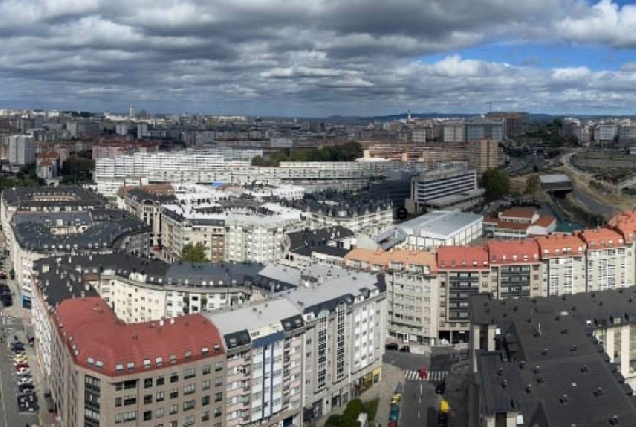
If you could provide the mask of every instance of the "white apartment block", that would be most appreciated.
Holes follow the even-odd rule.
[[[227,350],[226,405],[226,426],[231,427],[249,425],[283,426],[290,422],[296,425],[302,425],[302,416],[303,352],[305,325],[298,309],[288,299],[276,298],[253,304],[249,304],[230,311],[223,311],[208,315],[211,321],[218,327],[224,338]]]
[[[99,159],[96,163],[94,178],[100,194],[107,196],[114,196],[121,185],[157,183],[203,183],[218,182],[244,184],[259,182],[270,184],[291,184],[305,187],[308,192],[331,188],[344,189],[359,189],[367,185],[369,178],[386,176],[390,171],[410,166],[402,162],[396,161],[315,162],[281,162],[280,167],[263,167],[251,166],[250,159],[252,154],[241,154],[242,150],[209,153],[204,152],[136,153],[132,155],[124,155],[114,159]]]
[[[439,336],[439,326],[441,302],[436,257],[434,253],[416,252],[396,249],[390,252],[379,251],[357,248],[345,256],[345,267],[384,275],[387,287],[387,335],[405,342],[435,345]]]

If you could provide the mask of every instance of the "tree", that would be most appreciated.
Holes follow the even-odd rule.
[[[500,199],[509,193],[509,180],[507,175],[502,171],[498,169],[491,169],[484,172],[482,175],[481,185],[485,190],[485,197],[488,202]]]
[[[200,241],[194,245],[188,244],[183,248],[182,255],[182,260],[188,262],[207,262],[205,247]]]
[[[540,180],[539,175],[534,174],[528,177],[525,184],[525,193],[530,195],[534,195],[538,193],[540,189]]]

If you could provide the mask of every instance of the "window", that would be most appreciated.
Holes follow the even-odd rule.
[[[164,392],[160,391],[162,392],[157,392],[156,397],[156,402],[160,402],[164,401]]]
[[[124,406],[128,406],[136,404],[137,401],[136,396],[132,395],[128,395],[130,396],[125,396],[123,400],[123,404]]]
[[[156,384],[157,386],[161,386],[165,384],[164,383],[165,381],[163,376],[158,376],[156,380]]]
[[[170,392],[170,398],[173,399],[178,397],[178,389],[176,388],[172,388]]]
[[[202,368],[202,374],[205,375],[209,374],[211,371],[211,366],[209,365],[204,365]]]
[[[222,394],[224,393],[220,392],[217,392],[215,395],[215,402],[219,402],[222,401]]]
[[[195,391],[195,384],[190,384],[184,387],[184,395],[188,395],[194,393]]]
[[[183,403],[183,411],[187,411],[195,408],[195,402],[194,400],[190,400]]]
[[[210,396],[203,396],[202,399],[202,406],[207,406],[210,402]]]
[[[115,400],[115,406],[118,407],[122,406],[122,398],[120,397],[116,397]]]
[[[178,411],[178,405],[174,404],[176,405],[171,405],[170,410],[170,415],[176,414]]]
[[[216,362],[215,367],[215,372],[219,372],[220,371],[223,369],[223,362]]]
[[[164,409],[162,408],[157,408],[155,411],[155,418],[162,418],[164,415]]]
[[[172,373],[170,377],[170,383],[174,383],[179,381],[179,377],[177,373]]]
[[[216,418],[221,416],[222,412],[222,408],[218,407],[216,409],[215,407],[214,413],[214,417]]]
[[[215,386],[218,387],[222,385],[223,379],[222,377],[218,377],[216,378],[215,379]]]
[[[206,380],[202,382],[202,390],[207,390],[211,388],[211,382],[210,380]]]
[[[193,368],[189,368],[184,371],[184,379],[188,379],[194,377],[195,375],[195,369]]]
[[[144,379],[144,388],[149,388],[153,386],[153,378],[148,378]]]
[[[144,398],[144,404],[151,404],[153,401],[153,397],[150,393],[150,395],[145,395]]]
[[[152,419],[152,411],[145,411],[143,415],[143,419],[144,421],[148,421]]]

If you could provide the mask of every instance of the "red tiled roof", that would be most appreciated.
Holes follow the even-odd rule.
[[[577,235],[571,235],[559,233],[556,233],[546,236],[534,238],[539,246],[542,258],[545,257],[561,256],[565,255],[576,256],[584,254],[586,243]]]
[[[193,314],[165,321],[165,325],[160,326],[159,322],[153,322],[126,324],[118,319],[107,304],[99,297],[67,299],[61,303],[53,317],[59,332],[77,364],[91,370],[110,376],[128,375],[137,372],[144,372],[224,354],[223,343],[218,329],[205,317],[200,314]],[[144,368],[144,360],[150,360],[149,368]],[[157,364],[157,357],[162,357],[162,365]],[[134,368],[128,369],[128,363],[134,363]],[[186,359],[187,351],[191,351],[191,357]],[[173,354],[174,363],[170,362]],[[203,352],[204,347],[209,352]]]
[[[621,213],[617,215],[609,221],[609,226],[614,229],[618,232],[621,233],[626,241],[632,241],[636,240],[636,211],[626,211]]]
[[[535,214],[535,210],[532,208],[528,208],[514,207],[516,208],[511,208],[501,212],[501,216],[527,219],[531,219]]]
[[[596,249],[617,247],[625,245],[622,235],[615,231],[609,228],[603,228],[599,229],[593,230],[590,229],[584,230],[579,233],[582,239],[587,243],[588,249]]]
[[[481,269],[488,268],[488,252],[484,246],[442,246],[437,249],[438,257],[438,269],[443,270],[466,269]]]
[[[435,254],[421,251],[411,251],[398,249],[388,252],[370,249],[359,248],[355,248],[345,256],[345,262],[350,260],[364,262],[370,265],[381,265],[385,268],[388,268],[391,262],[403,263],[405,271],[409,265],[428,266],[432,274],[437,273],[437,262]]]
[[[534,225],[544,227],[548,227],[554,223],[556,222],[556,218],[552,216],[548,215],[544,216],[542,216],[536,221],[531,225]]]
[[[506,264],[529,263],[536,263],[540,262],[540,255],[538,243],[530,238],[526,240],[504,240],[490,241],[487,245],[490,256],[490,263],[495,265]]]

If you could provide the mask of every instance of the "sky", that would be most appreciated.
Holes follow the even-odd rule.
[[[636,114],[636,6],[624,0],[139,0],[0,0],[0,108],[33,108],[124,112],[133,101],[137,109],[155,113],[177,112],[302,117],[324,117],[332,115],[365,116],[412,112],[487,113],[491,100],[493,110],[514,110],[558,114]]]

